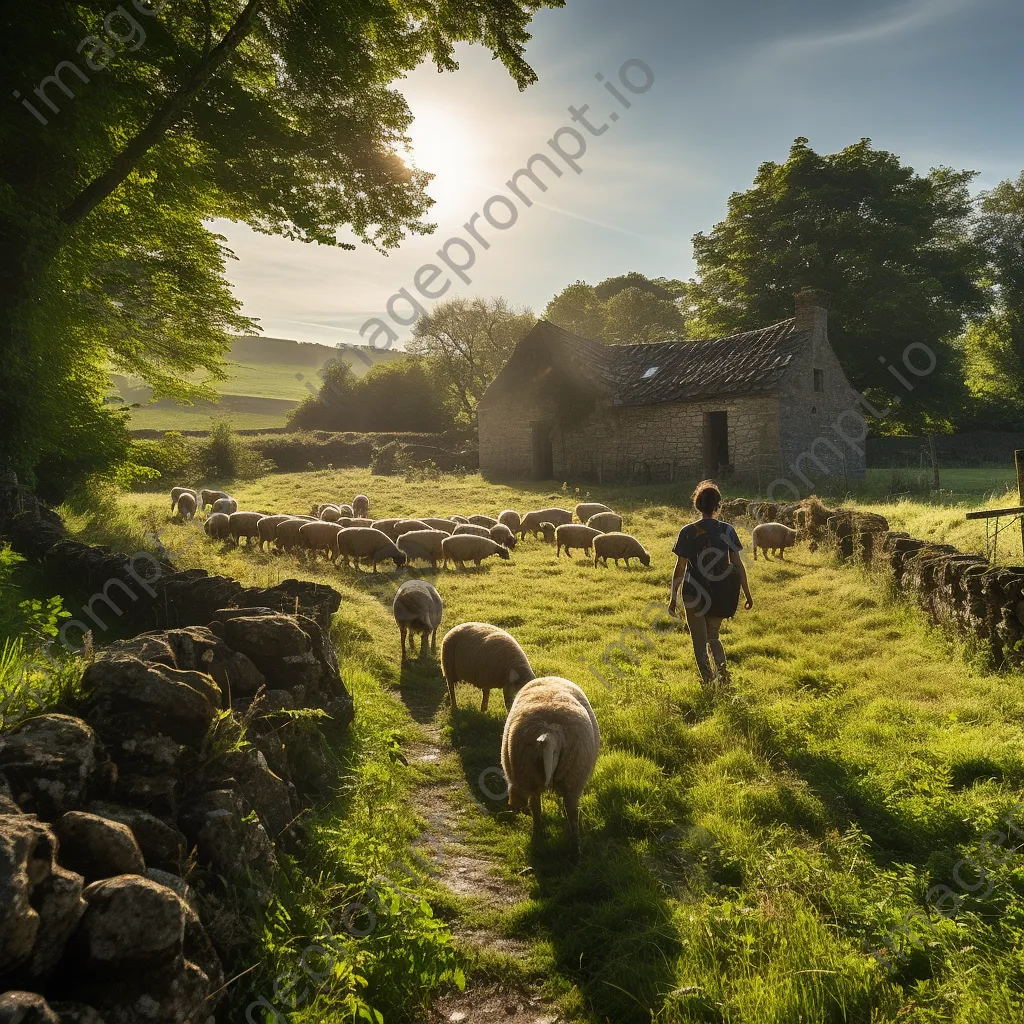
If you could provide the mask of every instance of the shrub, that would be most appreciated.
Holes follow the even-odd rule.
[[[196,477],[203,480],[254,479],[265,474],[273,469],[273,465],[240,440],[227,421],[216,421],[210,434],[200,449]]]
[[[374,450],[370,463],[371,472],[375,475],[395,475],[403,471],[406,465],[402,445],[396,441],[392,441]]]

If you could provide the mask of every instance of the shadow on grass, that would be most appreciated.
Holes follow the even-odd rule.
[[[420,724],[431,722],[447,697],[447,687],[435,656],[429,653],[425,657],[420,654],[419,642],[417,640],[415,657],[409,657],[401,666],[399,678],[399,689],[402,700],[415,720]]]

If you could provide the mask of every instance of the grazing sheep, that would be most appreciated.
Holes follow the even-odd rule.
[[[299,530],[310,522],[306,517],[287,517],[276,525],[275,532],[275,545],[279,551],[290,553],[299,545]]]
[[[489,534],[492,540],[511,550],[515,548],[517,541],[516,537],[512,530],[504,524],[499,523],[489,529]]]
[[[275,542],[277,528],[279,524],[293,517],[286,515],[271,515],[262,517],[257,524],[257,528],[260,548],[262,551],[264,544]]]
[[[470,520],[466,517],[461,515],[455,514],[448,517],[450,520],[456,524],[468,524]]]
[[[585,525],[575,524],[561,524],[555,530],[556,558],[560,555],[562,548],[566,551],[567,557],[571,557],[571,550],[576,549],[583,549],[589,557],[594,538],[602,535],[601,531]]]
[[[443,540],[450,535],[440,530],[421,530],[402,534],[397,541],[397,546],[407,555],[409,560],[418,559],[428,560],[435,569],[444,556],[442,545]]]
[[[420,520],[429,528],[435,530],[441,530],[447,534],[453,533],[457,524],[449,519],[434,517],[425,517]]]
[[[489,528],[476,524],[469,523],[465,524],[458,524],[453,532],[453,535],[470,535],[484,537],[490,537],[490,532]]]
[[[476,566],[480,566],[482,560],[492,555],[496,555],[507,561],[510,557],[508,549],[490,539],[490,537],[481,537],[473,535],[453,535],[442,540],[442,548],[445,568],[447,568],[449,559],[453,561],[459,569],[463,569],[465,561],[472,560]]]
[[[392,529],[392,535],[395,540],[403,534],[408,532],[425,530],[430,528],[426,522],[414,519],[408,519],[397,522]]]
[[[231,497],[225,492],[220,490],[210,489],[203,489],[199,491],[199,506],[200,510],[205,509],[207,505],[212,505],[218,499]]]
[[[523,517],[519,528],[520,538],[524,538],[527,531],[536,537],[541,531],[541,523],[550,523],[555,526],[573,522],[573,513],[567,510],[558,508],[547,509],[531,511]]]
[[[612,509],[603,504],[595,502],[584,502],[576,505],[574,511],[577,518],[580,524],[587,524],[590,518],[600,513],[613,513]]]
[[[353,517],[348,520],[347,525],[351,527],[372,527],[373,523],[372,519],[361,517]]]
[[[391,519],[376,520],[372,522],[372,528],[382,532],[392,540],[396,539],[394,532],[395,526],[400,522],[404,521],[403,518],[389,518]]]
[[[443,603],[436,589],[429,583],[423,580],[408,580],[399,587],[393,602],[393,614],[400,631],[402,647],[402,662],[406,661],[406,633],[422,633],[421,657],[426,657],[429,637],[431,652],[436,653],[436,636],[443,614]],[[409,637],[409,647],[411,653],[414,643],[414,637]]]
[[[498,520],[489,516],[477,514],[468,517],[468,523],[485,527],[489,529],[497,524]]]
[[[614,512],[603,512],[595,515],[586,521],[586,525],[603,533],[621,531],[622,525],[622,518]]]
[[[517,691],[535,676],[526,654],[512,635],[495,625],[477,622],[465,622],[448,631],[442,641],[440,659],[443,674],[447,683],[453,713],[456,706],[455,686],[459,682],[466,682],[483,690],[481,711],[486,713],[491,689],[501,689],[507,710],[511,708]]]
[[[189,521],[194,518],[196,511],[196,499],[194,493],[188,492],[179,495],[177,501],[177,512],[184,521]]]
[[[198,504],[198,499],[194,491],[190,488],[177,486],[172,488],[170,492],[171,502],[171,512],[174,513],[179,497],[183,494],[192,494]]]
[[[212,504],[212,513],[222,513],[228,515],[238,511],[237,501],[232,498],[219,498]]]
[[[299,528],[298,535],[299,547],[314,554],[321,551],[325,552],[331,561],[335,560],[339,553],[337,538],[338,534],[342,528],[330,521],[306,523]]]
[[[396,568],[404,565],[407,560],[406,554],[398,548],[393,540],[376,528],[352,527],[338,530],[338,544],[339,552],[347,568],[351,556],[358,570],[360,559],[369,560],[372,565],[372,571],[376,574],[378,562],[389,559],[394,561]]]
[[[343,503],[336,506],[341,512],[343,516],[351,518],[355,516],[353,506],[347,503]]]
[[[329,505],[322,508],[319,514],[319,519],[325,522],[331,523],[335,523],[344,517],[342,511],[338,506],[333,505]]]
[[[229,515],[231,536],[237,545],[242,536],[246,537],[248,546],[252,546],[254,537],[259,538],[258,522],[263,517],[263,513],[249,512],[236,512]]]
[[[592,708],[584,693],[576,684],[559,677],[549,676],[533,680],[520,690],[507,717],[502,735],[501,762],[509,787],[508,798],[511,809],[525,811],[528,805],[533,819],[533,840],[539,840],[541,833],[541,794],[551,788],[562,798],[570,838],[576,855],[579,850],[579,802],[583,791],[594,770],[601,742],[599,726]]]
[[[222,513],[214,512],[209,515],[204,524],[204,530],[208,537],[215,540],[226,540],[230,537],[229,520],[229,515]]]
[[[514,510],[503,510],[498,517],[498,523],[507,526],[512,532],[518,532],[521,525],[521,518],[518,512]]]
[[[607,559],[612,558],[617,566],[620,558],[624,559],[627,566],[630,558],[637,557],[646,568],[650,566],[650,555],[642,546],[636,538],[630,535],[616,532],[599,535],[593,539],[594,555],[594,566],[597,567],[599,558],[607,567]]]
[[[777,553],[780,559],[784,559],[784,549],[795,545],[798,534],[796,530],[777,522],[770,522],[756,525],[752,531],[753,557],[756,562],[758,547],[763,550],[767,560],[769,550]]]
[[[554,523],[547,522],[539,524],[539,529],[546,543],[555,543],[556,527]],[[569,524],[561,524],[564,525],[571,525]]]
[[[353,517],[358,518],[363,518],[367,517],[370,503],[368,497],[362,494],[357,494],[352,500],[351,505],[353,512]]]

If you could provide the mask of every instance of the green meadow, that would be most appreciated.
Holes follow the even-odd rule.
[[[344,597],[332,628],[344,676],[355,692],[357,721],[340,757],[338,798],[320,809],[312,826],[313,867],[291,875],[265,931],[265,962],[247,980],[238,1013],[328,925],[328,911],[415,850],[438,850],[431,870],[415,868],[391,885],[367,936],[344,938],[344,963],[293,1012],[293,1021],[351,1021],[355,989],[389,1021],[424,1020],[430,1003],[472,1012],[494,992],[531,992],[565,1021],[763,1024],[806,1022],[1003,1022],[1024,1019],[1024,862],[1006,818],[1024,798],[1024,696],[1019,675],[988,672],[968,650],[930,628],[923,614],[892,595],[886,575],[837,564],[831,552],[798,546],[782,561],[747,561],[755,604],[724,627],[732,682],[713,694],[701,688],[685,631],[665,615],[675,533],[689,518],[686,488],[561,488],[489,485],[476,476],[405,480],[352,470],[271,476],[231,488],[243,509],[304,512],[316,502],[369,494],[374,516],[466,514],[573,504],[587,496],[611,504],[652,554],[651,568],[596,568],[583,557],[555,559],[552,547],[527,538],[506,563],[494,559],[462,572],[422,568],[368,572],[207,542],[200,524],[171,521],[165,495],[122,495],[101,514],[67,516],[80,537],[131,551],[151,543],[154,530],[179,568],[200,567],[261,586],[298,576],[332,584]],[[571,865],[558,803],[545,798],[545,840],[533,849],[528,817],[513,817],[493,795],[505,711],[499,694],[481,715],[479,691],[461,685],[454,710],[432,657],[402,663],[390,603],[399,583],[415,575],[433,582],[446,602],[442,631],[466,619],[494,622],[516,635],[538,673],[565,676],[586,689],[602,727],[603,749],[583,802],[582,857]],[[913,530],[930,524],[952,536],[965,508],[992,500],[1006,482],[996,478],[989,494],[976,478],[956,509],[912,500],[866,502]],[[935,887],[947,887],[956,918],[935,912]],[[452,862],[476,866],[459,875]]]

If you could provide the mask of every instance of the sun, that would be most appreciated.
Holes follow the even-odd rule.
[[[459,200],[465,201],[467,192],[473,189],[483,176],[481,170],[481,147],[478,139],[466,124],[457,109],[434,104],[412,104],[415,119],[409,130],[412,143],[407,159],[419,169],[430,172],[435,176],[426,189],[435,201],[435,210],[452,205]]]

